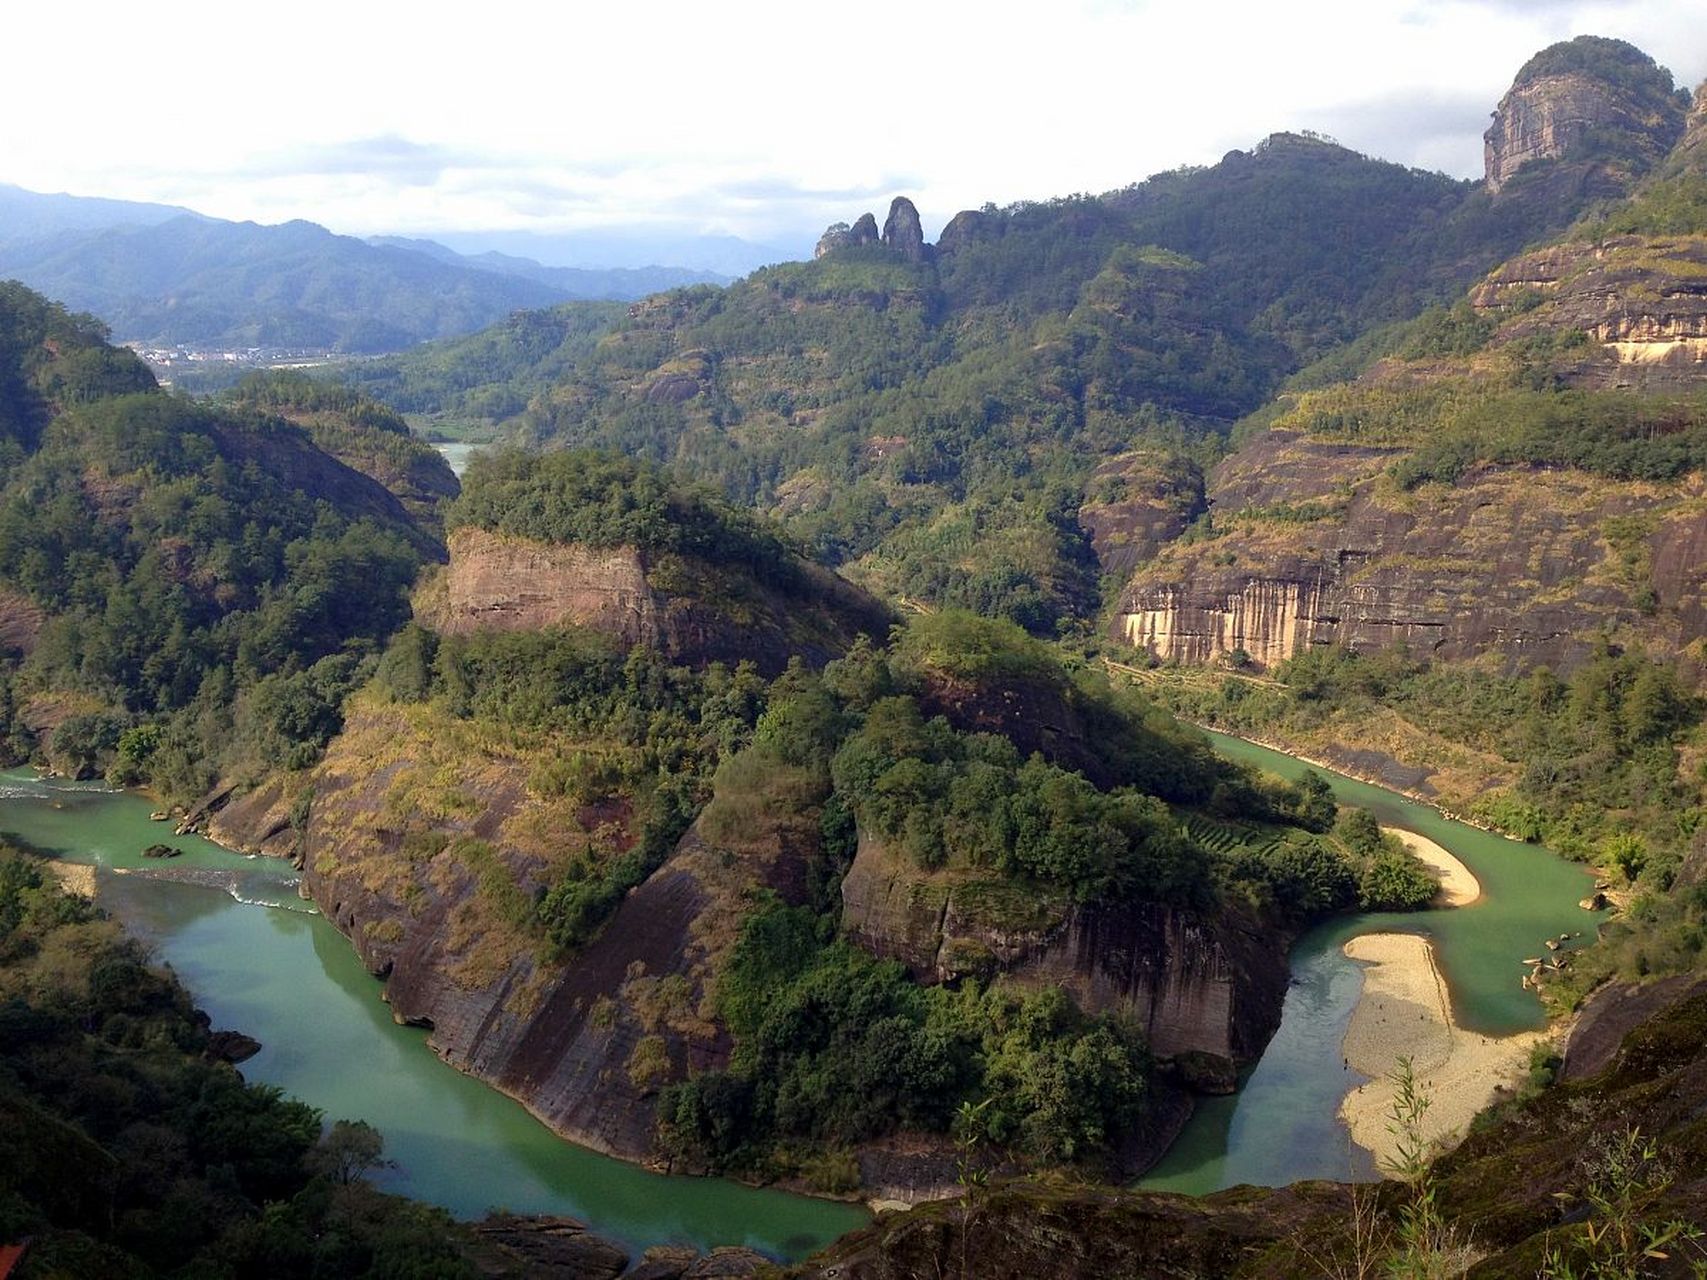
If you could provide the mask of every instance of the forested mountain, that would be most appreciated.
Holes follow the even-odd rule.
[[[0,183],[0,246],[9,247],[76,231],[86,232],[125,226],[151,226],[183,216],[196,216],[192,211],[178,206],[34,192],[10,184]]]
[[[819,554],[879,591],[1005,615],[1044,635],[1092,620],[1100,607],[1097,531],[1075,516],[1091,486],[1106,499],[1148,466],[1133,451],[1209,458],[1235,420],[1261,406],[1290,374],[1355,336],[1444,299],[1545,228],[1576,218],[1585,201],[1532,200],[1521,182],[1494,198],[1476,187],[1359,156],[1322,139],[1280,134],[1207,170],[1172,173],[1106,196],[960,214],[930,247],[904,199],[890,213],[901,237],[828,236],[816,261],[767,268],[722,291],[682,290],[632,305],[625,314],[576,308],[514,318],[489,333],[348,371],[360,384],[410,412],[485,419],[537,446],[590,443],[681,467],[774,514]]]
[[[264,770],[316,749],[338,728],[340,702],[378,646],[408,615],[404,592],[422,563],[445,553],[388,488],[316,446],[312,431],[352,458],[420,447],[385,430],[385,412],[346,395],[337,429],[323,419],[308,430],[251,401],[211,408],[168,397],[134,355],[105,345],[101,327],[11,283],[0,289],[0,374],[6,435],[0,442],[0,701],[8,759],[35,752],[71,772],[109,771],[122,781],[149,779],[166,793],[192,798],[238,765]],[[441,459],[431,461],[454,488]]]
[[[564,296],[552,286],[444,263],[412,251],[375,247],[303,221],[268,227],[186,216],[154,225],[71,233],[0,249],[0,270],[76,308],[93,311],[128,340],[157,345],[179,344],[231,348],[266,346],[366,352],[394,350],[422,340],[466,332],[492,322],[518,307],[548,305]]]
[[[576,267],[548,266],[529,258],[489,250],[465,255],[434,241],[398,236],[370,236],[368,242],[382,247],[406,248],[454,265],[471,266],[497,273],[532,280],[558,289],[568,298],[586,300],[628,300],[688,284],[726,284],[731,277],[710,271],[655,265],[639,267]]]
[[[363,353],[397,350],[425,340],[469,333],[522,308],[538,308],[568,299],[630,299],[673,286],[726,279],[709,273],[670,267],[627,269],[554,268],[493,252],[467,258],[433,242],[381,237],[367,242],[300,221],[274,226],[229,222],[169,206],[46,195],[0,186],[0,276],[13,277],[68,306],[96,314],[126,341],[166,347],[275,347]]]

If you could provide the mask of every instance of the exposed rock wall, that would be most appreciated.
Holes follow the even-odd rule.
[[[1498,106],[1484,138],[1485,177],[1489,191],[1499,193],[1523,167],[1545,160],[1581,159],[1586,162],[1580,181],[1603,194],[1620,194],[1630,178],[1650,170],[1675,144],[1683,131],[1684,103],[1670,91],[1671,78],[1640,51],[1622,42],[1585,37],[1542,51],[1524,67]]]
[[[1001,973],[1006,981],[1024,986],[1061,985],[1087,1010],[1118,1012],[1142,1025],[1153,1049],[1163,1057],[1195,1050],[1241,1061],[1256,1058],[1278,1024],[1287,978],[1284,936],[1231,915],[1212,917],[1151,903],[1083,906],[1064,901],[1048,902],[999,882],[923,872],[872,839],[862,836],[854,863],[843,883],[843,929],[873,953],[901,961],[923,982],[940,982],[976,973]]]
[[[1496,342],[1508,343],[1556,333],[1581,333],[1588,340],[1560,371],[1569,381],[1583,386],[1626,387],[1647,391],[1691,388],[1707,379],[1707,236],[1638,237],[1622,236],[1595,243],[1565,244],[1522,255],[1491,274],[1471,292],[1470,301],[1479,312],[1502,321]]]
[[[882,238],[884,245],[911,262],[918,263],[925,261],[927,255],[920,218],[916,208],[907,197],[896,197],[893,201],[883,229]]]
[[[822,567],[801,563],[797,589],[785,594],[744,574],[687,557],[649,557],[631,547],[597,549],[577,544],[550,544],[462,526],[450,534],[450,566],[417,596],[416,615],[423,624],[445,633],[536,630],[558,625],[589,627],[624,645],[649,644],[676,660],[696,664],[750,660],[774,675],[795,653],[818,665],[841,653],[861,631],[878,638],[887,633],[889,614],[872,598]]]
[[[1576,472],[1493,467],[1468,475],[1448,491],[1395,495],[1381,478],[1391,451],[1351,449],[1275,430],[1220,466],[1211,480],[1211,500],[1224,537],[1167,549],[1127,585],[1110,632],[1165,659],[1206,663],[1240,649],[1267,667],[1312,645],[1339,644],[1362,651],[1404,643],[1415,653],[1462,660],[1496,652],[1510,666],[1568,668],[1588,655],[1600,630],[1625,628],[1674,648],[1701,634],[1707,526],[1697,483],[1675,488],[1610,481]],[[1635,516],[1649,528],[1614,548],[1609,539],[1618,519]],[[1322,511],[1316,519],[1279,519],[1265,514],[1278,502]]]
[[[11,650],[26,656],[33,650],[47,615],[41,606],[28,596],[11,588],[0,586],[0,652]]]
[[[1163,661],[1200,663],[1241,651],[1259,666],[1269,667],[1294,655],[1302,648],[1317,641],[1317,630],[1326,620],[1323,607],[1326,566],[1300,566],[1297,580],[1250,578],[1225,582],[1226,594],[1208,594],[1188,586],[1165,586],[1144,596],[1134,597],[1121,616],[1122,638],[1133,647],[1146,649]],[[1408,629],[1433,623],[1407,624]]]
[[[483,631],[538,630],[567,623],[596,629],[626,644],[659,644],[663,639],[662,609],[646,578],[645,562],[632,547],[598,550],[578,545],[547,544],[467,527],[454,530],[449,541],[451,556],[441,592],[434,592],[416,612],[422,623],[448,635]]]
[[[1098,465],[1087,487],[1087,499],[1079,512],[1079,521],[1089,534],[1102,572],[1125,575],[1155,556],[1160,547],[1182,533],[1206,508],[1203,476],[1195,464],[1177,463],[1156,455],[1136,452],[1111,458]]]
[[[624,899],[598,937],[567,959],[556,959],[536,933],[516,928],[490,891],[494,870],[526,897],[548,885],[593,830],[627,847],[625,809],[569,810],[529,792],[530,760],[461,745],[424,732],[397,708],[361,706],[320,767],[304,842],[304,889],[349,939],[370,971],[382,978],[395,1018],[430,1028],[429,1041],[445,1060],[514,1096],[559,1134],[588,1147],[637,1161],[654,1154],[654,1096],[665,1083],[725,1065],[731,1044],[722,1028],[699,1014],[714,963],[746,909],[743,894],[760,885],[798,903],[805,893],[804,851],[783,833],[759,830],[738,849],[710,846],[695,828],[663,866]],[[447,775],[455,779],[454,814],[438,796]]]
[[[1610,86],[1584,74],[1554,75],[1513,87],[1502,99],[1484,136],[1485,179],[1490,190],[1497,192],[1522,165],[1563,155],[1596,127],[1619,117],[1618,106]]]

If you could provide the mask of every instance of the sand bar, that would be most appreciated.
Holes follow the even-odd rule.
[[[1474,874],[1464,863],[1436,842],[1418,834],[1401,828],[1383,826],[1381,830],[1396,837],[1422,862],[1437,874],[1441,882],[1441,891],[1436,901],[1443,906],[1460,907],[1475,902],[1481,895],[1480,883]]]
[[[1432,1142],[1448,1143],[1465,1132],[1472,1118],[1495,1099],[1499,1085],[1513,1083],[1526,1069],[1532,1047],[1546,1036],[1537,1031],[1504,1037],[1488,1037],[1461,1029],[1453,1019],[1448,992],[1427,938],[1402,934],[1369,934],[1349,940],[1342,950],[1364,967],[1364,988],[1345,1035],[1344,1052],[1351,1067],[1372,1080],[1348,1093],[1339,1108],[1354,1142],[1374,1152],[1379,1163],[1385,1164],[1394,1155],[1395,1140],[1387,1130],[1395,1090],[1388,1078],[1400,1057],[1410,1057],[1417,1082],[1431,1100],[1422,1122],[1423,1135]]]

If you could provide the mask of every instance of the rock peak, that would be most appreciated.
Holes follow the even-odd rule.
[[[1489,190],[1497,194],[1521,167],[1547,159],[1579,160],[1584,164],[1583,180],[1610,195],[1622,194],[1631,180],[1652,168],[1671,148],[1682,132],[1685,103],[1673,89],[1671,75],[1635,46],[1619,40],[1582,36],[1546,48],[1526,62],[1493,114],[1493,121],[1485,135],[1485,175]]]
[[[918,212],[910,199],[898,195],[892,202],[882,235],[883,243],[913,263],[923,262],[926,256],[921,223]]]
[[[910,261],[917,263],[927,261],[930,252],[924,242],[919,214],[910,199],[900,195],[893,200],[880,236],[874,215],[869,212],[862,215],[851,227],[844,223],[831,224],[821,236],[814,250],[814,259],[839,250],[880,243]]]
[[[822,258],[827,254],[841,249],[879,243],[879,235],[874,216],[867,211],[851,227],[844,223],[836,223],[827,228],[818,241],[814,251],[814,259]]]

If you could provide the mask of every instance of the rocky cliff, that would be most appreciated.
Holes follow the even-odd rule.
[[[814,258],[818,259],[837,251],[880,243],[907,261],[917,264],[929,260],[931,250],[924,240],[920,217],[914,204],[905,196],[898,196],[893,201],[880,234],[874,215],[868,212],[860,216],[851,227],[843,223],[832,224],[821,236],[814,249]]]
[[[512,631],[571,625],[592,628],[627,646],[646,643],[677,661],[698,664],[752,660],[768,673],[779,672],[796,653],[818,666],[841,652],[862,632],[880,638],[888,632],[889,614],[875,600],[825,569],[800,562],[797,586],[788,592],[726,567],[693,557],[644,553],[632,547],[597,549],[580,544],[552,544],[463,526],[450,534],[450,565],[417,599],[417,615],[424,624],[451,635],[483,630]]]
[[[880,842],[862,835],[856,857],[842,884],[844,932],[875,954],[899,961],[926,983],[997,976],[1020,987],[1062,986],[1086,1011],[1119,1013],[1143,1028],[1153,1051],[1164,1057],[1194,1052],[1245,1062],[1258,1056],[1277,1026],[1286,983],[1286,937],[1231,912],[1212,916],[1141,902],[1083,906],[993,878],[966,873],[924,871],[893,854]]]
[[[1471,305],[1496,324],[1495,345],[1513,345],[1556,334],[1581,334],[1584,340],[1562,352],[1556,366],[1559,376],[1574,385],[1625,388],[1646,391],[1687,389],[1707,378],[1707,235],[1655,236],[1620,235],[1597,241],[1566,243],[1520,256],[1498,269],[1470,292]]]
[[[1354,382],[1284,399],[1272,423],[1211,472],[1203,494],[1214,536],[1164,546],[1135,570],[1113,613],[1109,635],[1170,662],[1245,660],[1267,668],[1315,644],[1374,650],[1398,644],[1450,661],[1490,657],[1507,668],[1574,666],[1606,632],[1675,654],[1703,633],[1707,523],[1702,475],[1611,464],[1616,398],[1649,406],[1648,440],[1693,431],[1689,399],[1707,386],[1707,237],[1667,179],[1655,176],[1627,203],[1569,239],[1513,257],[1469,290],[1456,337],[1413,339],[1407,355],[1377,361]],[[1570,132],[1547,114],[1562,102],[1547,85],[1584,76],[1575,41],[1564,56],[1525,68],[1500,126],[1546,150]],[[1459,452],[1448,483],[1406,488],[1395,475],[1416,451]],[[1565,437],[1544,465],[1496,465],[1491,459],[1534,456],[1509,443],[1527,431]],[[1490,181],[1527,161],[1504,143],[1490,154]],[[1609,401],[1568,400],[1561,391],[1616,392]],[[1674,224],[1683,229],[1665,234],[1621,230]],[[1666,77],[1662,116],[1677,106]],[[1086,523],[1096,528],[1102,509],[1087,504]],[[1652,138],[1675,137],[1671,122]]]
[[[622,802],[590,804],[541,797],[528,784],[538,760],[525,749],[480,748],[466,722],[432,720],[430,712],[359,701],[318,771],[304,842],[304,888],[384,984],[395,1018],[430,1028],[430,1043],[447,1061],[518,1098],[555,1131],[583,1145],[635,1161],[653,1157],[653,1098],[665,1083],[726,1065],[729,1036],[703,1009],[709,979],[745,912],[744,895],[761,886],[796,902],[804,895],[806,847],[783,821],[760,821],[738,841],[710,841],[695,827],[661,868],[625,898],[598,937],[571,957],[560,956],[509,909],[558,878],[565,862],[595,839],[620,850],[632,844],[631,816]]]
[[[1685,102],[1672,90],[1671,77],[1639,50],[1623,42],[1595,37],[1582,37],[1547,48],[1527,62],[1498,106],[1484,138],[1486,184],[1496,194],[1524,167],[1548,160],[1575,163],[1574,182],[1597,195],[1624,194],[1631,180],[1651,170],[1676,143],[1682,131]]]
[[[1506,665],[1568,668],[1590,651],[1596,632],[1623,627],[1677,649],[1707,626],[1707,567],[1697,555],[1707,542],[1700,480],[1677,486],[1614,481],[1574,471],[1485,466],[1450,487],[1412,495],[1396,489],[1385,471],[1404,450],[1349,446],[1276,429],[1216,467],[1208,497],[1223,537],[1168,548],[1133,578],[1118,603],[1110,633],[1165,660],[1201,663],[1239,653],[1266,668],[1312,645],[1339,644],[1361,651],[1405,644],[1415,653],[1462,660],[1495,653]]]

